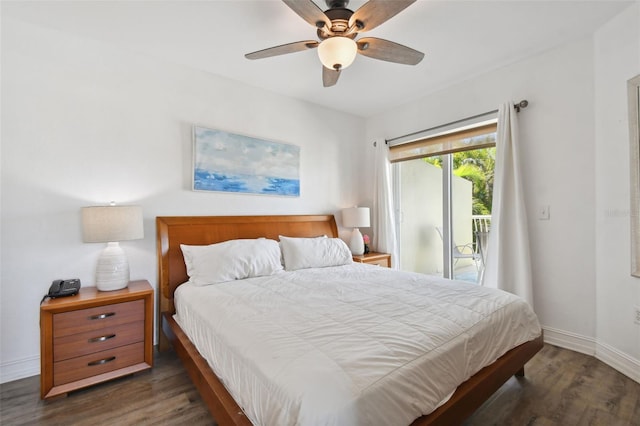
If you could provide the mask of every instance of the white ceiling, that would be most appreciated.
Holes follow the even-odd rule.
[[[384,24],[364,34],[397,42],[426,53],[425,59],[417,66],[407,66],[375,60],[359,55],[353,65],[344,70],[336,87],[324,88],[321,81],[321,66],[315,50],[251,61],[244,58],[245,53],[295,41],[316,39],[315,30],[280,0],[137,1],[2,1],[2,15],[109,43],[131,50],[226,77],[275,92],[364,117],[368,117],[455,83],[587,35],[634,2],[615,0],[558,0],[444,1],[420,0]],[[348,7],[355,11],[365,0],[352,0]],[[324,10],[326,6],[323,0],[314,0]]]

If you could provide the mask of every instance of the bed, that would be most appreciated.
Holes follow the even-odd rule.
[[[214,217],[158,217],[156,221],[160,288],[159,307],[162,332],[160,338],[161,349],[167,348],[171,344],[183,362],[188,373],[216,421],[222,425],[247,425],[252,424],[240,405],[231,394],[176,321],[176,307],[174,298],[178,287],[189,280],[182,250],[180,244],[200,246],[232,240],[262,238],[277,240],[280,235],[295,237],[315,237],[319,236],[338,237],[337,227],[333,215],[300,215],[296,216],[236,216]],[[476,409],[511,376],[524,374],[524,365],[542,346],[542,333],[509,350],[489,365],[483,368],[459,385],[445,402],[428,415],[415,418],[412,424],[418,425],[437,424],[459,424]],[[367,264],[357,267],[374,268]]]

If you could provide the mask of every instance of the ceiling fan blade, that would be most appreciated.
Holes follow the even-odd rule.
[[[325,26],[331,27],[331,21],[319,7],[311,0],[283,0],[284,3],[307,22],[318,28],[322,28]]]
[[[401,64],[414,65],[418,64],[424,58],[424,53],[418,51],[400,44],[379,38],[369,37],[357,40],[358,49],[358,53],[372,58]]]
[[[297,52],[315,48],[319,45],[319,42],[312,40],[305,41],[301,41],[277,46],[269,48],[246,54],[244,55],[248,59],[260,59],[275,56]]]
[[[417,0],[370,0],[354,12],[349,21],[349,28],[355,24],[360,32],[368,31],[376,27],[385,22],[415,2]]]
[[[334,70],[323,66],[323,72],[322,76],[323,80],[323,85],[324,87],[328,87],[332,86],[336,84],[340,75],[340,70]]]

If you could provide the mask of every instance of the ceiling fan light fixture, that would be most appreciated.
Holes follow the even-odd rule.
[[[337,36],[336,36],[323,40],[318,47],[318,53],[320,60],[325,67],[329,69],[341,70],[351,65],[355,59],[357,52],[357,43],[352,39],[347,37]]]

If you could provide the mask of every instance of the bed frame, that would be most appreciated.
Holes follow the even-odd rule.
[[[333,215],[281,215],[277,216],[202,216],[156,217],[160,293],[159,298],[160,344],[160,350],[167,349],[170,343],[181,359],[190,377],[219,425],[251,425],[251,423],[212,370],[172,317],[175,312],[173,295],[176,288],[188,280],[180,244],[205,245],[233,239],[266,237],[277,240],[279,235],[301,237],[323,236],[338,237],[337,227]],[[516,347],[460,385],[449,401],[430,414],[416,419],[411,425],[451,425],[460,424],[513,375],[524,376],[524,364],[544,346],[542,336]]]

